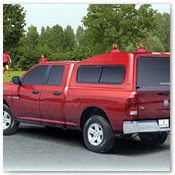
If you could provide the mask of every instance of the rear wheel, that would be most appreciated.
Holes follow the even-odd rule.
[[[140,133],[139,136],[140,139],[144,145],[149,146],[159,146],[163,144],[166,140],[168,135],[166,132],[154,132],[152,133]]]
[[[109,151],[112,147],[114,142],[114,135],[111,128],[110,124],[102,117],[98,115],[95,115],[88,119],[84,126],[83,133],[83,135],[84,141],[88,149],[94,152],[105,152]]]
[[[3,135],[10,135],[16,132],[19,126],[19,122],[15,121],[14,117],[13,116],[9,107],[5,104],[3,104]]]

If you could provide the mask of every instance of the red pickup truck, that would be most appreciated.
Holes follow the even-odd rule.
[[[50,62],[38,64],[29,69],[22,77],[13,77],[12,82],[4,83],[3,92],[3,135],[10,135],[16,132],[19,126],[20,122],[42,125],[48,127],[55,127],[78,130],[83,132],[83,136],[85,144],[89,150],[96,152],[106,152],[110,150],[114,142],[115,136],[130,136],[137,133],[142,143],[148,146],[157,146],[163,144],[166,140],[167,136],[170,131],[170,54],[152,53],[145,53],[125,53],[105,54],[92,57],[79,62]]]

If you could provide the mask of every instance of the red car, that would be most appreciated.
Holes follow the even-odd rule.
[[[78,130],[83,132],[84,141],[88,149],[95,152],[106,152],[110,150],[114,142],[115,136],[132,136],[132,134],[138,134],[142,143],[148,146],[157,146],[164,143],[170,130],[170,54],[146,53],[125,53],[105,54],[92,57],[79,62],[50,62],[38,64],[29,69],[22,77],[13,77],[12,82],[4,83],[3,92],[3,131],[4,135],[10,135],[16,132],[20,122],[42,125],[51,127],[55,127]]]

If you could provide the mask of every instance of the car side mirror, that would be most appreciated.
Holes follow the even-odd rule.
[[[20,85],[21,87],[21,82],[18,76],[14,76],[13,78],[12,76],[12,82],[17,85]]]

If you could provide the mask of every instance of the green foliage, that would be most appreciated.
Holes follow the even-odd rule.
[[[20,38],[21,38],[24,31],[25,21],[25,14],[24,10],[20,5],[16,4],[4,4],[3,7],[3,47],[4,51],[8,52],[12,48],[13,48],[17,45],[18,45]]]
[[[75,35],[71,26],[68,26],[64,29],[57,24],[52,27],[48,26],[46,28],[42,27],[40,35],[35,26],[30,26],[25,34],[23,28],[25,24],[24,18],[25,14],[24,9],[19,5],[9,5],[3,5],[4,12],[3,21],[4,36],[3,34],[4,49],[11,55],[12,61],[11,69],[16,70],[26,70],[38,62],[42,54],[50,61],[75,60],[82,60],[91,56],[99,54],[108,53],[111,51],[113,42],[118,44],[120,50],[124,52],[135,51],[137,50],[137,46],[139,42],[143,42],[146,46],[147,51],[170,52],[170,15],[166,13],[161,14],[151,8],[151,4],[145,4],[138,7],[134,4],[93,4],[89,5],[88,12],[86,16],[82,20],[84,27],[79,25]]]
[[[18,47],[18,52],[15,58],[12,58],[17,61],[14,61],[19,63],[22,70],[26,70],[33,65],[37,63],[38,63],[38,57],[39,57],[38,53],[38,49],[39,35],[37,31],[37,28],[33,26],[30,26],[28,29],[28,31],[21,39],[19,43],[20,45],[19,49]],[[20,68],[17,65],[15,66],[13,66],[15,70],[18,70]]]
[[[138,43],[137,45],[135,45],[132,43],[130,43],[127,47],[126,45],[125,51],[128,52],[136,52]]]
[[[157,36],[160,40],[163,45],[165,50],[163,51],[168,52],[170,52],[170,15],[167,13],[162,14],[158,13],[155,17],[156,17],[156,26],[155,35],[157,35]]]
[[[150,52],[164,52],[165,50],[163,45],[160,40],[156,35],[151,35],[153,34],[149,33],[147,34],[147,38],[145,38],[146,50]]]
[[[82,26],[78,26],[76,33],[76,41],[78,45],[82,45],[84,42],[83,36],[84,34],[84,30]]]
[[[87,39],[90,39],[89,45],[94,45],[98,53],[108,51],[105,49],[110,47],[114,42],[118,44],[120,48],[120,50],[125,51],[126,46],[127,46],[131,43],[137,43],[140,39],[144,37],[147,32],[154,30],[155,26],[155,22],[154,15],[157,12],[151,9],[149,4],[141,5],[139,9],[135,9],[135,4],[126,4],[128,5],[120,4],[101,4],[99,5],[93,4],[89,6],[87,16],[83,18],[83,22],[87,30]]]
[[[70,27],[72,26],[66,26],[68,27],[64,30],[63,41],[63,47],[64,51],[68,51],[68,52],[73,50],[74,47],[76,43],[74,32],[72,28]]]
[[[28,29],[28,31],[26,37],[26,43],[28,46],[30,50],[36,50],[39,40],[39,35],[37,31],[37,28],[33,26],[30,26]]]

